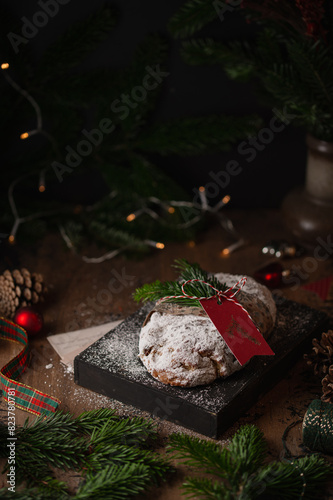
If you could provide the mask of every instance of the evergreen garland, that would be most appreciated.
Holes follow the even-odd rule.
[[[26,421],[23,427],[16,429],[16,450],[15,454],[16,492],[11,492],[5,486],[0,491],[0,498],[17,500],[44,499],[58,500],[102,498],[106,500],[118,500],[130,498],[143,493],[151,485],[166,479],[173,470],[168,461],[149,450],[156,437],[154,423],[140,418],[119,418],[110,409],[98,409],[85,412],[75,418],[68,413],[58,412],[51,416],[41,416],[31,424]],[[168,450],[176,458],[183,461],[187,466],[211,477],[189,477],[183,485],[184,493],[191,498],[218,500],[265,500],[273,498],[291,500],[301,498],[318,498],[318,489],[322,492],[322,485],[331,473],[331,466],[319,455],[312,455],[301,458],[267,463],[267,446],[262,432],[253,425],[245,425],[233,436],[228,447],[223,448],[215,442],[194,438],[184,434],[174,434],[170,436]],[[82,477],[76,493],[70,493],[65,482],[54,478],[55,469],[74,472]],[[8,434],[7,426],[0,424],[0,458],[8,458],[7,440]]]
[[[162,282],[158,280],[152,283],[144,285],[136,290],[134,294],[134,300],[138,302],[155,301],[170,296],[177,296],[175,297],[166,299],[165,302],[174,303],[185,306],[201,307],[200,301],[188,298],[183,294],[182,284],[190,280],[200,280],[199,282],[189,283],[184,287],[186,294],[197,297],[210,297],[216,294],[215,290],[200,281],[208,283],[218,290],[226,290],[227,286],[216,278],[211,276],[197,264],[191,264],[185,259],[177,259],[173,267],[179,272],[179,279],[176,281],[170,281]]]
[[[190,498],[216,500],[260,500],[277,499],[284,500],[313,499],[318,498],[318,491],[322,491],[323,482],[328,479],[331,472],[331,467],[323,458],[317,455],[312,455],[287,461],[265,463],[267,452],[267,446],[262,432],[256,427],[252,425],[245,425],[238,430],[233,437],[228,447],[221,448],[218,444],[181,434],[175,434],[170,437],[169,451],[173,453],[173,457],[180,459],[188,466],[204,474],[214,475],[214,479],[194,477],[187,478],[183,486],[184,493]]]
[[[0,498],[6,499],[27,500],[31,498],[47,498],[65,500],[71,498],[80,499],[102,498],[114,500],[126,499],[145,491],[152,483],[156,484],[168,474],[172,469],[168,462],[147,448],[148,444],[156,438],[156,431],[153,423],[140,418],[128,418],[120,419],[110,409],[100,409],[85,412],[75,418],[68,413],[56,412],[49,417],[41,416],[31,424],[26,421],[23,427],[16,429],[15,468],[16,493],[14,493],[5,488],[0,489]],[[55,478],[54,472],[57,468],[63,471],[74,471],[83,477],[75,495],[70,494],[65,483]],[[0,457],[8,458],[7,438],[8,432],[6,426],[0,425]],[[24,491],[17,486],[24,485]],[[8,469],[8,463],[4,471]]]
[[[172,33],[179,37],[185,37],[190,36],[200,29],[215,18],[216,18],[216,11],[214,8],[214,4],[205,0],[193,0],[185,3],[176,13],[169,22],[169,27]]]
[[[148,250],[147,240],[159,241],[192,239],[198,227],[182,227],[185,218],[178,207],[171,213],[154,205],[150,198],[154,197],[160,200],[191,200],[184,190],[151,160],[161,155],[195,155],[207,152],[228,150],[236,142],[256,131],[261,123],[253,116],[235,118],[223,116],[213,116],[204,118],[186,117],[157,124],[154,115],[164,85],[163,81],[147,92],[146,98],[129,108],[127,113],[119,111],[121,95],[131,94],[133,88],[143,83],[148,68],[158,68],[167,76],[168,44],[164,38],[157,34],[147,36],[137,48],[128,67],[121,69],[106,68],[83,71],[80,66],[86,57],[98,48],[100,44],[112,35],[118,15],[114,7],[104,6],[86,18],[75,24],[46,49],[39,62],[30,55],[29,44],[21,44],[19,53],[15,56],[6,36],[8,30],[19,33],[19,21],[0,6],[0,51],[4,60],[10,64],[8,72],[37,102],[40,107],[48,136],[39,133],[26,141],[27,148],[15,146],[20,133],[33,128],[36,118],[30,104],[1,78],[1,102],[0,133],[4,143],[12,146],[11,156],[7,160],[7,167],[2,173],[2,187],[31,172],[16,187],[17,195],[15,199],[21,216],[30,216],[34,211],[45,215],[20,227],[19,235],[34,238],[47,230],[58,230],[60,225],[68,236],[74,232],[73,247],[77,250],[92,240],[106,248],[124,247],[129,251],[144,252]],[[115,129],[104,137],[71,173],[51,164],[65,165],[66,147],[70,146],[75,150],[78,143],[83,139],[82,130],[98,129],[100,121],[111,118]],[[100,201],[92,206],[81,205],[79,188],[81,175],[93,172],[104,186]],[[4,191],[0,203],[2,233],[9,232],[14,220]],[[153,219],[146,213],[129,223],[125,217],[143,207],[155,210],[157,216]],[[59,201],[60,183],[63,179],[75,201]],[[38,193],[38,178],[42,169],[45,174],[46,193]],[[22,154],[17,154],[16,149],[22,150]]]
[[[186,37],[192,35],[213,19],[209,14],[209,5],[217,20],[220,12],[226,12],[229,17],[233,11],[239,11],[249,21],[257,24],[258,28],[254,41],[232,41],[228,43],[211,39],[190,39],[183,42],[183,57],[190,64],[196,65],[204,63],[221,64],[229,77],[234,80],[241,81],[255,80],[265,100],[278,107],[286,114],[293,117],[294,123],[305,127],[307,131],[320,140],[333,141],[333,23],[332,19],[333,5],[332,0],[313,2],[306,0],[266,0],[262,2],[243,0],[238,6],[229,6],[228,2],[220,1],[214,2],[215,9],[206,1],[190,0],[174,15],[169,24],[170,31],[177,37]],[[196,17],[202,14],[202,23]],[[226,16],[222,22],[228,22]]]

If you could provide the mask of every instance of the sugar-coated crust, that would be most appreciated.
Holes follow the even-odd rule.
[[[139,344],[139,356],[149,373],[155,378],[166,384],[185,387],[190,387],[212,383],[216,378],[228,376],[242,368],[209,318],[192,314],[194,308],[190,308],[188,315],[167,314],[160,312],[153,312],[141,330]],[[238,293],[237,299],[247,310],[261,332],[265,337],[270,333],[274,325],[276,317],[276,307],[270,291],[264,286],[259,284],[252,278],[248,277],[243,290]],[[235,284],[242,276],[220,273],[215,276],[229,287]]]
[[[139,346],[140,357],[151,375],[164,383],[177,386],[192,386],[210,383],[220,376],[227,376],[241,367],[235,359],[211,321],[207,318],[193,315],[183,316],[176,316],[154,312],[146,326],[142,329]]]

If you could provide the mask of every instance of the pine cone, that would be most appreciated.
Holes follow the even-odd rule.
[[[43,295],[46,291],[42,275],[38,273],[30,273],[27,269],[23,268],[19,270],[15,268],[12,272],[6,269],[0,277],[0,315],[10,319],[14,318],[15,311],[20,307],[28,306],[36,303],[43,299]]]
[[[309,366],[313,366],[315,375],[327,375],[329,368],[333,363],[333,330],[329,330],[328,332],[323,332],[321,338],[319,342],[318,339],[313,339],[312,342],[313,346],[312,351],[309,355],[305,353],[304,358]]]
[[[322,379],[322,388],[323,394],[321,399],[325,402],[333,403],[333,365],[331,365],[328,370],[328,374]]]

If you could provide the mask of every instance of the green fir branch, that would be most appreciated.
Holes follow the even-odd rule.
[[[208,2],[205,0],[190,0],[185,3],[173,16],[170,20],[168,26],[171,33],[176,37],[180,37],[180,38],[193,35],[197,31],[214,19],[217,18],[217,11],[214,7],[214,2]]]
[[[127,157],[131,167],[131,169],[127,180],[133,188],[135,185],[135,191],[142,199],[150,197],[155,197],[162,200],[166,199],[166,192],[172,194],[172,199],[187,199],[187,195],[183,189],[171,178],[167,177],[164,172],[143,155],[137,152],[133,152]]]
[[[201,65],[218,64],[222,65],[224,69],[230,78],[239,81],[246,81],[255,74],[256,66],[252,56],[253,52],[253,48],[246,42],[235,42],[227,44],[211,39],[191,39],[183,42],[181,52],[182,56],[186,63],[190,65]]]
[[[155,301],[170,296],[177,296],[165,300],[165,302],[174,303],[185,306],[201,307],[199,301],[187,297],[183,294],[182,285],[185,282],[191,280],[199,280],[198,282],[187,284],[184,288],[187,295],[198,297],[210,297],[216,294],[215,290],[209,286],[200,281],[204,281],[208,283],[218,290],[227,290],[226,285],[218,280],[213,276],[209,276],[207,272],[202,269],[198,264],[191,264],[185,259],[180,259],[175,261],[174,267],[180,274],[178,281],[170,281],[162,282],[158,280],[149,284],[145,284],[134,292],[134,300],[138,302]]]
[[[45,51],[35,74],[35,78],[44,82],[44,83],[74,67],[81,63],[83,59],[98,47],[102,42],[108,38],[116,23],[116,17],[114,9],[108,6],[104,6],[74,25],[63,35]]]
[[[90,500],[93,498],[102,498],[105,500],[120,500],[130,498],[143,492],[148,486],[150,479],[149,469],[146,465],[130,463],[119,467],[112,465],[97,473],[88,473],[85,480],[79,488],[75,498],[77,500]]]
[[[94,431],[104,428],[105,425],[118,420],[114,410],[109,409],[105,408],[91,410],[81,413],[76,419],[76,423],[81,432],[85,434],[90,434]]]
[[[211,275],[206,271],[201,268],[199,264],[195,263],[191,264],[185,259],[176,259],[173,266],[180,275],[180,279],[183,281],[195,280],[194,279],[205,281],[211,284],[215,288],[224,290],[226,288],[225,284],[222,284],[218,279]],[[210,296],[215,294],[215,291],[203,284],[199,282],[195,284],[196,290],[200,291],[203,295]]]
[[[93,176],[97,170],[110,191],[117,191],[117,198],[107,200],[97,209],[88,207],[79,214],[74,213],[75,204],[69,201],[63,210],[63,203],[58,215],[41,217],[43,227],[35,226],[37,234],[63,227],[75,250],[92,241],[109,250],[120,249],[128,255],[144,255],[151,247],[151,241],[181,241],[193,239],[200,226],[201,214],[197,219],[198,211],[179,206],[171,215],[167,206],[158,206],[148,199],[154,197],[160,200],[192,201],[182,188],[151,161],[152,154],[161,155],[171,154],[190,155],[230,149],[235,143],[248,135],[254,135],[259,127],[259,122],[251,117],[237,118],[227,117],[187,118],[162,124],[154,121],[154,112],[158,105],[158,97],[169,72],[165,66],[169,49],[164,37],[154,34],[145,38],[135,52],[131,62],[127,67],[115,70],[98,69],[85,72],[78,67],[112,32],[117,17],[114,9],[105,6],[73,26],[53,44],[46,49],[41,59],[37,62],[29,57],[29,46],[23,46],[8,72],[36,99],[41,108],[45,129],[54,139],[53,146],[41,135],[29,142],[29,151],[12,157],[4,174],[4,187],[25,172],[46,169],[47,193],[33,196],[38,178],[32,175],[28,184],[18,183],[15,199],[20,215],[25,216],[34,211],[44,214],[45,200],[62,191],[58,181],[67,180],[69,186],[75,184],[77,177],[87,173]],[[36,120],[34,110],[26,100],[3,80],[2,84],[0,125],[3,142],[11,145],[17,130],[17,115],[23,128]],[[101,141],[96,130],[97,141],[89,155],[78,159],[78,167],[57,177],[52,166],[54,161],[66,164],[70,148],[76,151],[80,142],[84,139],[83,130],[98,129],[102,119],[109,119],[115,127],[110,133],[103,133]],[[153,84],[155,74],[156,87],[147,90],[147,96],[139,103],[132,97],[133,89],[148,81]],[[194,0],[193,6],[202,8],[198,21],[216,14],[214,7],[200,0]],[[13,224],[12,213],[7,202],[1,216],[4,231],[9,232]],[[33,223],[27,222],[21,225],[17,236],[18,243],[31,234]],[[149,209],[151,204],[154,218],[144,213],[130,223],[126,219],[127,215],[145,207]],[[1,44],[5,45],[8,28],[3,20],[8,20],[14,32],[14,20],[5,13],[0,19],[3,35]],[[87,194],[78,192],[74,199],[84,198]],[[132,104],[122,102],[127,94]],[[193,218],[197,221],[193,225],[189,224]],[[87,126],[87,116],[92,118]],[[51,197],[46,200],[53,205]]]
[[[105,445],[114,444],[124,444],[128,446],[137,446],[141,445],[149,438],[151,438],[156,435],[156,431],[154,423],[140,418],[131,419],[131,417],[113,422],[112,427],[107,421],[102,428],[97,428],[92,432],[90,440],[91,445],[95,446],[101,443]]]
[[[230,459],[230,455],[226,449],[222,449],[221,446],[215,443],[197,438],[194,438],[184,434],[171,434],[168,449],[172,450],[174,458],[181,460],[189,467],[209,474],[211,473],[216,475],[221,478],[226,479],[232,472],[233,465]]]
[[[137,141],[137,147],[144,152],[157,153],[164,155],[176,154],[181,156],[196,155],[216,151],[224,151],[229,150],[236,141],[240,140],[249,135],[255,134],[260,126],[261,121],[255,116],[240,117],[226,116],[211,116],[199,118],[185,118],[181,120],[166,122],[148,129],[140,135]]]
[[[331,76],[333,73],[333,62],[330,56],[328,47],[318,42],[314,43],[302,42],[292,40],[286,44],[288,52],[291,61],[294,61],[294,65],[300,79],[305,83],[309,93],[308,95],[310,103],[321,102],[332,109],[333,98],[332,94],[333,90],[333,83]]]
[[[322,458],[317,455],[309,455],[311,456],[296,459],[292,462],[273,462],[259,470],[256,474],[249,478],[247,483],[244,486],[244,492],[248,498],[252,498],[267,499],[267,498],[292,500],[301,497],[307,499],[313,499],[318,498],[318,488],[321,489],[324,481],[330,476],[332,471],[330,465]]]
[[[154,282],[149,284],[145,284],[140,288],[136,290],[134,296],[134,300],[138,302],[156,301],[167,296],[172,295],[183,295],[181,285],[180,283],[168,281],[164,282],[157,280]],[[184,298],[181,303],[185,305],[195,305],[195,301],[188,301]]]
[[[26,467],[29,457],[34,460],[42,466],[47,463],[54,467],[58,467],[66,469],[73,468],[77,468],[86,456],[82,450],[85,442],[83,438],[77,438],[78,431],[76,423],[68,413],[56,412],[46,419],[42,415],[36,419],[33,425],[29,425],[29,420],[27,419],[22,429],[17,432],[17,459],[18,469],[23,468],[28,475],[37,473],[38,469],[32,468],[26,471]],[[54,438],[55,434],[57,437],[56,441]]]
[[[112,464],[116,466],[121,466],[127,463],[141,464],[149,467],[151,476],[151,478],[155,483],[164,476],[167,472],[173,470],[168,466],[167,462],[158,455],[149,450],[145,450],[130,446],[120,444],[112,445],[104,445],[103,443],[99,443],[94,449],[93,453],[89,455],[89,470],[99,471]]]
[[[51,491],[47,491],[47,495],[44,491],[41,491],[35,488],[24,488],[24,490],[12,492],[6,488],[2,488],[0,491],[0,499],[3,500],[47,500],[63,500],[67,500],[71,497],[66,493],[64,494],[58,491],[53,492]]]
[[[111,227],[101,221],[96,217],[96,219],[91,221],[87,227],[88,234],[91,236],[92,240],[98,242],[107,246],[107,247],[124,248],[138,252],[143,252],[147,251],[147,245],[144,241],[128,231],[115,227]]]
[[[233,437],[228,447],[222,447],[214,443],[180,434],[171,435],[168,451],[173,453],[175,457],[183,461],[183,463],[200,471],[213,474],[215,479],[193,477],[187,478],[183,486],[184,493],[190,498],[195,498],[215,500],[264,500],[271,499],[297,500],[301,497],[307,499],[317,498],[318,489],[331,474],[331,465],[318,455],[313,455],[288,461],[274,462],[264,465],[266,459],[267,447],[263,434],[259,429],[252,425],[245,425],[238,430]]]
[[[24,484],[25,492],[12,494],[12,499],[27,500],[34,498],[56,498],[60,499],[75,498],[79,499],[90,498],[95,494],[100,498],[125,499],[148,488],[152,482],[156,484],[172,470],[170,464],[161,457],[146,448],[152,444],[156,436],[156,427],[154,422],[138,418],[130,418],[122,419],[115,416],[114,411],[105,408],[83,413],[75,418],[68,413],[56,412],[48,417],[42,416],[30,423],[27,419],[23,427],[16,429],[16,462],[15,469],[17,490]],[[53,475],[56,468],[64,471],[75,470],[81,474],[82,482],[76,495],[69,494],[66,483],[57,480]],[[3,442],[8,442],[4,426],[0,426],[1,449],[1,456],[6,457],[9,451],[4,448]],[[2,488],[0,498],[8,498]],[[2,472],[7,472],[8,464]]]
[[[183,484],[182,489],[187,498],[211,500],[235,500],[232,492],[228,491],[228,487],[223,483],[218,481],[214,481],[207,478],[189,477]]]
[[[333,72],[332,7],[328,1],[324,7],[325,11],[318,34],[310,37],[301,10],[287,2],[266,2],[262,5],[257,2],[245,2],[242,8],[235,9],[258,25],[258,29],[252,42],[211,40],[190,39],[183,43],[182,55],[187,64],[221,64],[228,77],[236,81],[247,81],[254,78],[265,102],[271,106],[281,106],[294,117],[294,125],[305,126],[307,131],[320,140],[333,141]],[[179,22],[179,32],[190,35],[196,31],[196,20],[198,15],[200,28],[210,23],[211,19],[202,15],[202,23],[200,17],[204,8],[201,1],[187,1],[172,18],[171,24]],[[221,8],[228,7],[226,2],[216,2]],[[174,35],[178,34],[175,28]]]
[[[117,105],[114,117],[117,122],[117,119],[129,142],[131,138],[141,130],[147,122],[151,111],[156,108],[157,103],[157,99],[163,87],[164,81],[171,74],[167,71],[166,62],[168,51],[168,46],[166,40],[161,36],[154,34],[146,37],[138,47],[128,69],[123,72],[119,82],[119,95],[128,95],[131,105]],[[143,92],[146,92],[146,97],[138,102],[132,97],[133,89],[139,86],[143,88]],[[149,83],[149,89],[143,85],[148,79]],[[151,76],[157,73],[157,77]],[[127,111],[123,111],[127,108]]]
[[[265,441],[263,432],[254,426],[244,426],[242,431],[235,434],[228,448],[231,459],[234,465],[233,470],[233,474],[239,477],[243,477],[247,474],[248,475],[253,473],[262,466],[267,452],[267,445]]]

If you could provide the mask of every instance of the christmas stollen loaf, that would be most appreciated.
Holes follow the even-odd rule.
[[[239,370],[241,366],[228,347],[222,337],[201,307],[185,307],[177,304],[161,303],[148,316],[140,332],[139,347],[139,357],[146,368],[152,376],[165,384],[184,387],[193,387],[199,385],[208,384],[221,377],[226,377]],[[274,326],[276,318],[276,306],[270,291],[263,285],[259,284],[252,277],[247,277],[245,286],[237,295],[237,300],[248,312],[263,336],[267,338]],[[230,288],[244,276],[220,273],[214,276]]]

